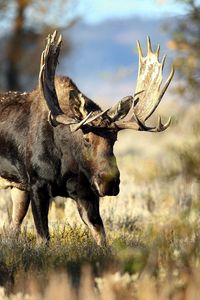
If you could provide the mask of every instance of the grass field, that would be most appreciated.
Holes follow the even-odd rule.
[[[35,231],[31,213],[25,218],[22,235],[18,238],[11,237],[6,229],[10,219],[11,205],[9,191],[0,191],[0,224],[1,228],[0,253],[0,299],[26,300],[46,299],[112,300],[131,299],[145,300],[162,299],[187,300],[200,298],[200,221],[199,217],[200,209],[200,158],[199,154],[200,144],[200,107],[196,105],[189,108],[179,108],[175,104],[168,103],[168,111],[174,111],[173,125],[165,132],[158,134],[142,133],[127,131],[121,133],[115,147],[115,151],[121,173],[121,180],[120,193],[117,197],[106,197],[101,200],[101,214],[104,221],[108,238],[108,246],[104,248],[98,247],[93,240],[88,230],[81,222],[72,200],[57,198],[52,204],[49,217],[51,234],[51,241],[49,247],[43,245],[37,246],[35,239]]]

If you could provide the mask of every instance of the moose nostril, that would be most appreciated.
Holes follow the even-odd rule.
[[[119,182],[120,184],[119,176],[114,176],[109,173],[103,172],[96,174],[96,175],[93,179],[92,185],[95,190],[98,194],[100,196],[110,195],[113,196],[118,194],[119,192]]]
[[[95,187],[99,194],[101,193],[99,183],[100,185],[99,181],[99,179],[98,181],[96,177],[93,182],[94,187]]]
[[[106,172],[99,174],[98,177],[100,181],[105,182],[109,182],[113,181],[114,178],[113,173],[107,172]]]

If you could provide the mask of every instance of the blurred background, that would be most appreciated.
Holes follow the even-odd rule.
[[[138,38],[145,47],[147,34],[151,37],[153,45],[161,44],[161,54],[168,53],[168,67],[170,60],[174,62],[176,69],[176,84],[174,83],[177,92],[185,101],[190,98],[193,102],[198,101],[199,84],[200,76],[199,72],[200,32],[200,1],[194,0],[146,0],[142,1],[136,0],[123,0],[118,1],[110,0],[53,0],[0,0],[0,24],[1,28],[0,37],[0,90],[30,90],[36,86],[39,67],[39,61],[41,52],[44,47],[44,41],[47,34],[55,29],[59,30],[63,35],[63,44],[58,73],[70,76],[87,96],[103,101],[115,101],[126,94],[132,94],[137,73],[137,63],[136,42]]]
[[[102,199],[103,218],[110,228],[124,224],[134,224],[134,220],[140,218],[148,220],[147,216],[156,218],[157,223],[158,212],[171,217],[177,216],[177,212],[188,212],[190,216],[199,211],[200,187],[199,181],[200,177],[200,123],[199,119],[200,111],[199,101],[200,77],[200,1],[194,0],[121,0],[117,1],[113,0],[45,0],[0,0],[0,91],[14,90],[27,91],[36,86],[39,69],[40,56],[45,44],[45,38],[48,33],[56,29],[63,34],[63,44],[57,73],[70,76],[78,86],[82,92],[104,107],[108,107],[123,97],[133,93],[137,74],[137,67],[138,61],[135,40],[139,39],[146,52],[146,36],[151,36],[153,48],[156,49],[158,42],[161,46],[161,57],[167,53],[167,60],[164,75],[168,75],[171,62],[175,67],[175,76],[163,100],[158,109],[165,119],[172,115],[172,124],[166,132],[158,134],[126,131],[120,132],[118,141],[115,146],[115,151],[121,173],[121,183],[119,196]],[[8,219],[11,203],[7,200],[8,192],[1,192],[0,211],[3,226]],[[70,201],[66,201],[63,220],[71,222],[75,213],[70,214]],[[154,115],[151,122],[155,122]],[[110,224],[115,221],[115,225]]]

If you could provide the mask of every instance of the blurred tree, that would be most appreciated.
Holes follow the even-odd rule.
[[[36,78],[39,67],[40,54],[44,45],[44,39],[47,34],[56,28],[61,28],[64,30],[70,27],[77,20],[72,12],[75,7],[75,0],[59,0],[55,1],[51,0],[0,0],[0,22],[1,30],[0,37],[1,41],[0,62],[0,69],[1,73],[0,80],[0,90],[26,90],[33,87],[36,83]],[[64,51],[67,52],[70,50],[70,43],[69,39],[65,43]]]
[[[179,19],[175,21],[175,26],[169,29],[172,33],[172,40],[168,41],[168,46],[175,50],[177,55],[175,59],[175,67],[178,72],[180,76],[180,81],[177,87],[178,93],[186,99],[193,101],[200,101],[200,5],[198,0],[177,0],[180,4],[185,5],[186,11],[186,15]]]

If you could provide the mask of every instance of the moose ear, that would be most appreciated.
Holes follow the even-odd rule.
[[[125,97],[119,102],[114,106],[108,110],[107,114],[111,119],[113,122],[121,119],[125,117],[128,113],[133,104],[134,98],[132,96],[129,96]]]
[[[71,92],[70,90],[69,102],[71,111],[73,112],[73,117],[75,117],[77,119],[81,120],[86,117],[88,113],[86,109],[85,108],[85,98],[81,93],[74,90],[72,90]]]

